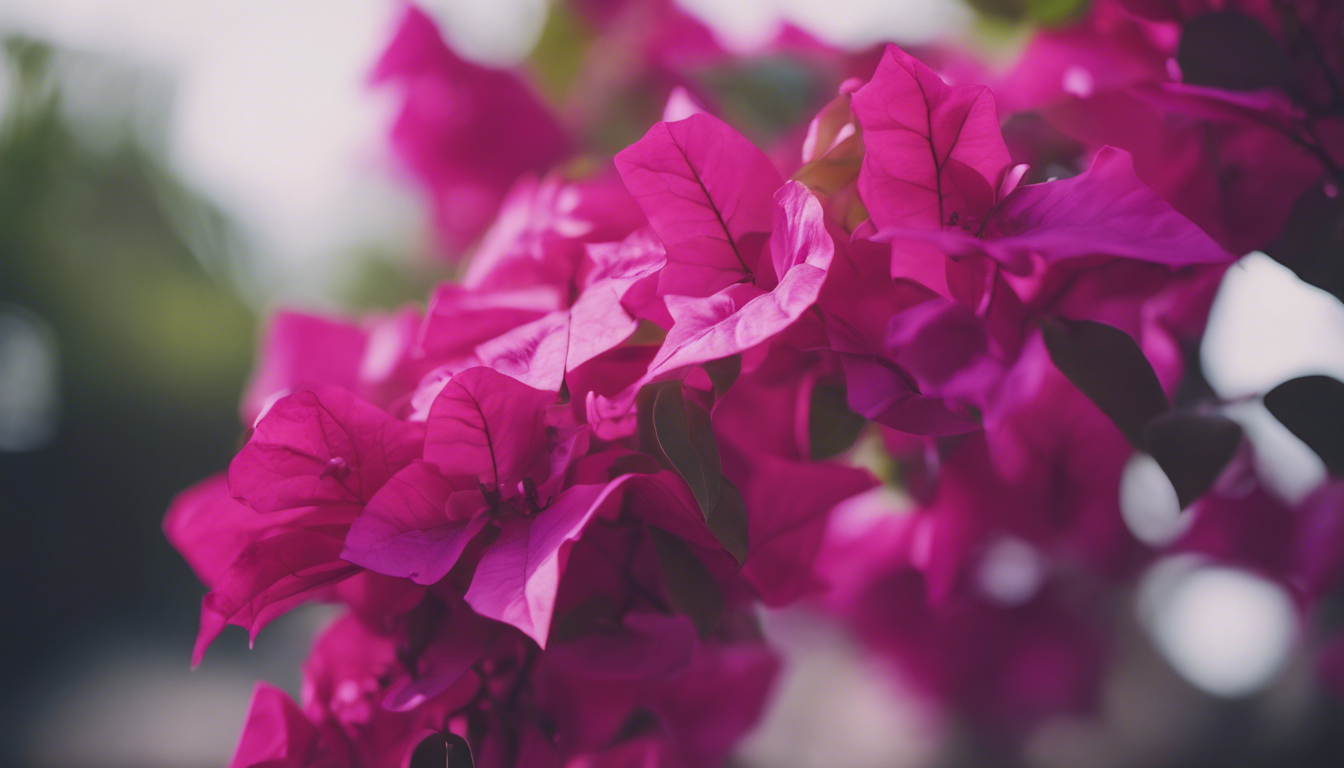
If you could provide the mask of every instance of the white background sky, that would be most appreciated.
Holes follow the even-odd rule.
[[[83,51],[109,54],[166,74],[175,86],[169,154],[187,178],[237,217],[294,292],[305,293],[303,275],[319,276],[338,246],[361,240],[384,240],[415,228],[421,203],[391,174],[383,139],[393,106],[388,94],[367,87],[367,73],[390,36],[402,4],[396,0],[5,0],[0,3],[0,31],[22,31]],[[941,0],[908,0],[903,3],[862,0],[735,0],[731,2],[685,0],[695,11],[714,21],[730,43],[749,44],[788,18],[836,42],[867,43],[880,38],[921,39],[964,17],[958,5]],[[526,56],[544,20],[547,0],[429,0],[422,4],[436,14],[458,47],[478,59],[504,62]]]

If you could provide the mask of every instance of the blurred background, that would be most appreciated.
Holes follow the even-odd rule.
[[[202,588],[159,531],[161,517],[174,493],[226,466],[242,435],[236,405],[251,364],[259,321],[277,304],[336,312],[389,307],[422,297],[448,270],[430,256],[434,246],[425,202],[388,155],[385,139],[393,104],[366,79],[401,10],[394,0],[4,0],[0,7],[0,520],[5,526],[0,764],[92,767],[219,766],[229,759],[254,682],[262,677],[295,692],[309,637],[328,615],[319,607],[285,617],[261,633],[262,648],[249,653],[243,632],[225,632],[199,671],[188,669]],[[1027,743],[1024,760],[1034,766],[1221,765],[1344,764],[1344,711],[1317,698],[1308,670],[1296,660],[1296,613],[1282,589],[1246,573],[1170,561],[1146,578],[1099,720],[1050,723]],[[779,701],[739,761],[760,768],[885,768],[898,766],[1003,764],[918,703],[837,629],[802,611],[766,617],[791,662]],[[1344,305],[1262,256],[1251,255],[1225,281],[1205,344],[1206,377],[1223,398],[1241,397],[1305,372],[1344,376]],[[788,21],[831,43],[859,48],[884,39],[910,44],[942,35],[976,35],[1011,48],[1015,27],[980,14],[1049,14],[1077,2],[956,3],[945,0],[684,0],[731,47],[750,47]],[[425,4],[461,52],[488,63],[512,63],[565,52],[564,24],[545,0],[445,0]],[[1252,402],[1240,414],[1284,496],[1299,498],[1324,476],[1319,460]]]

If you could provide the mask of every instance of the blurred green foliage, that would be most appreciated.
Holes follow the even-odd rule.
[[[3,44],[12,84],[0,135],[0,297],[27,307],[54,326],[63,363],[74,377],[114,390],[116,397],[155,401],[166,397],[184,405],[237,396],[242,374],[250,364],[254,318],[230,283],[229,270],[220,265],[229,235],[223,216],[180,184],[157,155],[129,131],[105,137],[106,145],[92,148],[70,125],[68,97],[61,86],[61,58],[44,44],[11,38]]]
[[[9,543],[3,563],[4,590],[0,611],[17,625],[4,641],[9,670],[0,700],[0,763],[10,764],[35,700],[80,659],[88,659],[119,637],[146,638],[187,664],[201,588],[158,529],[170,497],[195,481],[225,468],[241,433],[236,402],[251,365],[255,317],[240,296],[241,247],[225,216],[173,177],[159,149],[168,112],[168,89],[141,89],[159,100],[121,98],[152,81],[146,74],[86,55],[68,54],[27,38],[0,41],[0,72],[8,86],[0,97],[0,305],[18,305],[50,326],[59,358],[61,413],[53,441],[24,453],[0,453],[0,520]],[[79,104],[90,92],[101,97],[94,106]]]
[[[1053,26],[1066,24],[1081,17],[1090,5],[1090,0],[965,0],[973,9],[989,19],[1018,23],[1026,22]]]

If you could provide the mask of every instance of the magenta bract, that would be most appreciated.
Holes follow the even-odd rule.
[[[729,125],[743,114],[713,92],[707,67],[738,63],[698,22],[663,0],[577,3],[567,20],[599,38],[549,92],[574,91],[560,112],[542,103],[525,72],[472,65],[447,48],[429,15],[410,8],[375,74],[402,98],[391,140],[427,189],[443,239],[471,256],[459,281],[437,285],[424,306],[352,321],[282,311],[272,321],[242,410],[250,435],[228,470],[175,498],[163,529],[207,587],[195,662],[227,623],[256,632],[278,615],[310,600],[349,608],[319,639],[307,664],[302,703],[258,687],[234,766],[405,766],[453,749],[488,768],[699,768],[722,764],[764,709],[778,668],[758,611],[807,601],[896,665],[912,688],[960,722],[1018,741],[1051,716],[1089,712],[1111,663],[1114,616],[1094,609],[1128,599],[1138,573],[1177,551],[1249,569],[1287,585],[1307,612],[1342,587],[1338,479],[1296,504],[1277,498],[1256,475],[1251,450],[1189,371],[1220,278],[1238,253],[1264,246],[1328,289],[1332,273],[1309,259],[1334,233],[1344,128],[1327,102],[1331,46],[1266,88],[1239,90],[1180,38],[1224,3],[1099,2],[1073,23],[1038,33],[1004,75],[956,50],[883,48],[849,56],[787,29],[767,49],[797,53],[824,86],[788,126]],[[1138,450],[1150,453],[1174,484],[1189,463],[1203,484],[1188,494],[1190,527],[1163,550],[1139,542],[1121,511],[1121,483]],[[613,97],[645,89],[634,143],[607,155]],[[1253,2],[1231,23],[1272,53],[1287,29]],[[1199,465],[1209,423],[1232,458]],[[1308,19],[1336,19],[1324,5],[1279,3]],[[949,84],[928,64],[996,85]],[[1338,679],[1338,638],[1320,666]],[[1328,452],[1331,436],[1305,435],[1306,444]]]

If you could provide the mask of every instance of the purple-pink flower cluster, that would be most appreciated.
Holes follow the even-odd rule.
[[[429,192],[446,246],[473,252],[461,281],[438,286],[426,305],[348,321],[284,311],[273,318],[243,410],[248,439],[226,472],[180,495],[164,528],[207,587],[194,662],[229,623],[252,633],[306,601],[337,602],[348,610],[315,642],[299,704],[273,687],[258,688],[234,766],[356,766],[457,765],[584,768],[719,765],[764,710],[778,666],[758,625],[758,608],[812,599],[900,664],[918,688],[967,716],[1012,731],[1093,703],[1108,656],[1106,620],[1087,607],[1157,556],[1127,530],[1119,508],[1119,477],[1136,449],[1155,457],[1196,523],[1173,547],[1244,565],[1285,582],[1310,606],[1344,582],[1338,481],[1291,510],[1260,487],[1238,426],[1181,387],[1222,272],[1248,249],[1290,250],[1298,200],[1336,201],[1344,154],[1339,34],[1316,42],[1317,62],[1289,60],[1275,82],[1226,83],[1189,37],[1230,12],[1211,2],[1099,2],[1074,26],[1040,33],[1006,74],[931,52],[995,86],[952,84],[901,48],[842,55],[789,29],[772,45],[825,69],[835,89],[808,126],[767,153],[724,121],[688,74],[698,62],[728,59],[706,31],[667,2],[577,3],[592,27],[623,47],[621,83],[642,82],[668,100],[667,117],[608,161],[574,163],[606,95],[594,84],[580,118],[552,110],[520,72],[483,68],[453,54],[426,15],[410,9],[375,75],[402,93],[392,141]],[[915,509],[887,515],[873,472],[848,459],[863,426],[889,466],[897,468]],[[996,597],[975,579],[1005,548],[1046,563],[1028,592]],[[1258,5],[1237,17],[1286,47],[1320,18],[1340,29],[1338,5],[1302,1],[1295,27]],[[593,60],[580,75],[611,89],[612,63]],[[1343,639],[1322,663],[1338,678]]]

